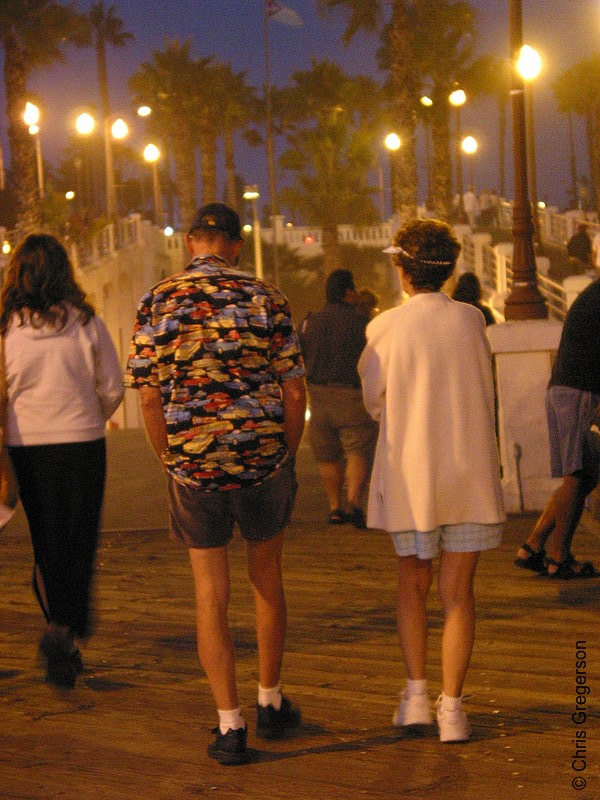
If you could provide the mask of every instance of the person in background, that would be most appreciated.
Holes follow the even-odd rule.
[[[562,484],[551,496],[529,537],[519,548],[514,562],[516,566],[546,575],[555,579],[581,579],[597,577],[599,573],[590,561],[579,562],[572,553],[572,541],[583,512],[586,497],[598,484],[600,473],[600,460],[590,434],[591,416],[600,403],[600,280],[595,280],[577,297],[568,311],[546,395],[546,403],[552,478],[562,478]]]
[[[452,295],[454,300],[471,304],[480,310],[485,317],[486,326],[495,323],[495,319],[489,307],[482,303],[481,304],[482,290],[478,276],[471,272],[465,272],[459,278]]]
[[[475,623],[474,577],[481,552],[499,546],[504,516],[495,428],[491,353],[482,314],[470,305],[453,301],[440,290],[454,270],[460,246],[448,224],[434,220],[414,220],[397,231],[391,249],[403,289],[410,297],[404,304],[378,315],[367,327],[367,343],[358,363],[366,408],[380,426],[368,500],[367,526],[390,532],[397,555],[397,625],[408,677],[406,688],[393,718],[393,725],[407,727],[431,723],[431,713],[426,680],[427,598],[432,582],[434,558],[441,547],[438,584],[443,613],[442,656],[442,691],[437,703],[437,720],[441,742],[465,741],[470,737],[470,727],[462,705],[462,691],[474,643]]]
[[[33,578],[34,590],[48,625],[39,645],[46,662],[48,682],[71,689],[83,667],[81,655],[74,640],[87,637],[91,630],[91,591],[106,473],[105,424],[123,400],[123,377],[118,357],[104,322],[97,317],[74,278],[66,251],[52,235],[31,235],[18,245],[11,256],[3,288],[0,333],[4,336],[8,400],[5,437],[31,535],[35,560]]]
[[[358,529],[365,528],[365,518],[362,506],[363,491],[369,476],[377,433],[377,427],[364,408],[357,369],[357,362],[365,344],[365,329],[368,319],[357,311],[354,278],[351,270],[339,269],[331,272],[326,281],[326,304],[322,310],[311,314],[305,319],[300,332],[300,340],[306,365],[311,414],[309,429],[310,442],[329,504],[328,524],[352,523]],[[346,483],[347,509],[342,497]]]
[[[268,740],[280,738],[300,725],[301,713],[281,692],[280,680],[286,624],[286,607],[281,566],[284,532],[291,516],[297,487],[294,464],[304,425],[305,403],[304,367],[287,300],[276,288],[235,267],[244,243],[238,213],[220,202],[199,208],[184,239],[192,260],[183,272],[166,277],[144,295],[138,309],[126,375],[126,386],[139,390],[143,415],[150,442],[165,468],[168,489],[171,537],[188,548],[196,593],[198,654],[213,693],[219,719],[207,755],[226,765],[247,762],[247,728],[238,698],[234,646],[227,619],[230,585],[227,548],[236,522],[246,543],[248,570],[254,593],[258,647],[257,735]]]
[[[363,288],[356,291],[355,307],[357,311],[369,321],[379,313],[379,298],[373,291],[367,288]]]
[[[580,222],[576,233],[571,237],[567,243],[567,251],[573,268],[576,273],[584,273],[593,269],[592,252],[592,243],[588,232],[588,228],[586,224]]]

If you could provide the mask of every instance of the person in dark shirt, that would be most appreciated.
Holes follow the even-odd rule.
[[[516,566],[563,579],[597,577],[598,573],[591,562],[579,563],[571,553],[572,540],[582,515],[586,496],[598,485],[600,462],[590,434],[591,417],[600,402],[600,281],[595,281],[580,294],[571,307],[567,315],[546,396],[552,475],[563,479],[563,483],[552,495],[528,539],[519,549],[515,562]]]
[[[357,367],[358,360],[366,342],[365,330],[368,319],[354,308],[356,293],[352,271],[340,269],[332,272],[326,282],[326,305],[322,310],[308,315],[303,322],[300,331],[300,341],[305,361],[311,412],[309,435],[311,446],[329,503],[330,511],[327,521],[332,524],[352,523],[357,528],[365,528],[365,519],[361,504],[363,490],[369,475],[379,426],[367,414],[364,407]],[[344,507],[343,492],[344,482],[347,490],[347,508]]]
[[[495,323],[495,319],[489,307],[481,303],[482,291],[480,281],[475,273],[469,272],[465,272],[459,278],[452,296],[454,300],[468,303],[478,308],[484,316],[487,327],[488,326]]]

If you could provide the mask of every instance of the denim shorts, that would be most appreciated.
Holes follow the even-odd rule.
[[[231,540],[236,522],[243,538],[248,541],[265,541],[274,537],[286,527],[290,520],[297,489],[297,483],[293,463],[289,461],[263,482],[255,486],[218,492],[203,492],[179,483],[168,473],[169,515],[170,519],[169,534],[171,538],[184,544],[189,548],[201,549],[223,547]]]
[[[592,413],[600,401],[600,395],[566,386],[554,385],[548,388],[546,395],[546,407],[549,437],[551,466],[551,476],[557,478],[582,472],[592,489],[598,482],[599,463],[596,450],[591,440],[590,421]]]
[[[437,554],[439,548],[448,552],[479,552],[495,548],[501,545],[503,523],[492,524],[462,523],[461,524],[441,526],[431,531],[404,531],[390,534],[398,556],[416,556],[423,560],[433,559]]]

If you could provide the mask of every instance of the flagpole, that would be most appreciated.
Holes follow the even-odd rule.
[[[278,228],[277,224],[278,206],[276,190],[272,109],[268,25],[269,20],[268,9],[268,0],[263,0],[264,20],[265,79],[266,120],[267,130],[267,158],[271,219],[273,237],[272,241],[273,251],[274,284],[279,287]]]

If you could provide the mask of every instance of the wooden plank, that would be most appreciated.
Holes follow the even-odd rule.
[[[477,582],[478,618],[476,646],[464,694],[474,734],[467,746],[440,745],[434,728],[418,736],[393,729],[390,718],[405,678],[394,619],[395,563],[387,535],[324,524],[325,504],[309,453],[304,446],[299,459],[300,493],[286,547],[285,562],[289,623],[283,678],[284,690],[302,706],[304,722],[297,738],[265,744],[255,738],[256,652],[252,598],[246,575],[244,546],[236,536],[231,548],[232,597],[230,617],[236,646],[240,696],[249,725],[253,762],[241,768],[223,768],[205,755],[216,714],[196,653],[192,583],[187,553],[169,540],[164,529],[131,532],[127,499],[133,484],[119,479],[129,463],[151,470],[151,459],[142,442],[128,434],[122,462],[116,437],[110,439],[111,472],[108,493],[113,528],[102,533],[96,584],[97,631],[83,650],[87,669],[73,692],[58,692],[45,684],[37,656],[37,642],[43,627],[30,590],[30,546],[25,524],[17,518],[0,540],[0,800],[118,800],[246,797],[250,800],[381,798],[424,798],[526,800],[600,797],[600,755],[598,744],[600,581],[554,583],[513,568],[513,554],[534,520],[525,516],[509,519],[502,549],[482,556]],[[574,772],[575,643],[583,638],[587,643],[591,717],[586,724],[589,744],[585,772]],[[441,609],[432,592],[429,650],[432,701],[440,689]],[[593,525],[577,534],[578,555],[594,558],[600,538]],[[165,501],[159,482],[155,497],[146,499],[148,518],[153,504]],[[576,792],[570,782],[579,775],[587,779],[589,788]],[[123,503],[123,527],[115,509]]]

